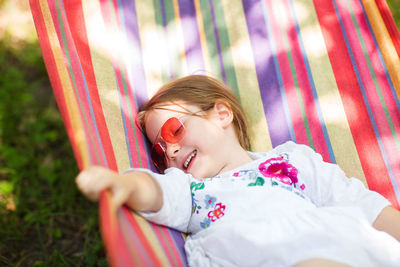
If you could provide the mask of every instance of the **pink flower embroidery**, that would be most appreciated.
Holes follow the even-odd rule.
[[[220,219],[223,215],[224,217],[224,211],[226,207],[225,205],[221,203],[217,203],[214,208],[214,210],[209,212],[208,215],[212,222],[214,222],[218,219]]]
[[[292,165],[285,161],[283,157],[279,157],[275,158],[272,158],[264,162],[259,165],[259,170],[264,177],[273,178],[275,178],[281,182],[288,185],[294,184],[298,182],[297,173],[298,175],[298,170]]]
[[[301,190],[305,190],[305,185],[303,183],[300,187]]]

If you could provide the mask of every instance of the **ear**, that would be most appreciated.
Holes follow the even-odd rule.
[[[219,101],[215,103],[214,107],[214,111],[217,116],[218,121],[220,125],[224,128],[226,128],[232,123],[233,119],[233,113],[231,108],[230,105],[225,102],[221,101]]]

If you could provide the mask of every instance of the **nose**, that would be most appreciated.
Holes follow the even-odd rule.
[[[175,159],[180,150],[181,147],[179,143],[168,143],[167,141],[166,146],[166,153],[168,158],[171,159]]]

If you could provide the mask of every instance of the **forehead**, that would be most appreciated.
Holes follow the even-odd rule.
[[[157,136],[161,128],[165,121],[172,117],[180,117],[189,111],[194,112],[201,110],[196,106],[183,103],[174,104],[170,104],[164,105],[161,107],[164,109],[155,109],[148,112],[146,118],[145,125],[146,123],[146,134],[150,141],[153,142]]]

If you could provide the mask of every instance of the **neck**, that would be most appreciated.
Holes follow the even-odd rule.
[[[239,167],[252,161],[252,159],[249,155],[246,150],[241,147],[239,143],[236,143],[236,144],[230,147],[230,149],[226,150],[226,158],[228,159],[226,164],[223,166],[219,172],[219,174],[225,172],[232,170]]]

